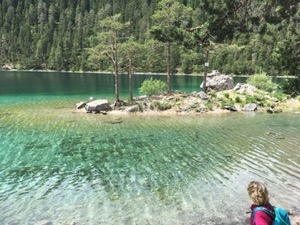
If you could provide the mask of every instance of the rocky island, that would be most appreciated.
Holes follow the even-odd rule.
[[[142,96],[136,97],[131,101],[123,101],[112,103],[105,99],[101,99],[95,100],[91,99],[86,102],[81,102],[76,104],[76,109],[89,113],[114,114],[125,114],[132,113],[139,114],[162,115],[176,115],[214,113],[220,113],[244,111],[246,112],[253,111],[260,111],[269,113],[292,112],[300,114],[300,103],[299,99],[293,98],[291,96],[277,93],[272,93],[261,90],[251,85],[244,83],[238,83],[234,86],[233,78],[230,76],[221,74],[217,71],[214,71],[207,76],[206,86],[207,90],[206,93],[202,91],[198,92],[186,93],[179,91],[175,91],[170,94],[163,93],[159,95],[151,96]]]

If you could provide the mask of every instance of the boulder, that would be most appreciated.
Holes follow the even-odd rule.
[[[121,100],[118,100],[117,102],[116,100],[113,106],[114,108],[119,107],[125,106],[126,104],[126,102]]]
[[[12,65],[6,64],[0,67],[2,68],[0,69],[5,70],[12,70],[14,67]]]
[[[132,105],[134,106],[127,107],[125,111],[129,113],[138,112],[139,110],[139,106],[137,105]]]
[[[283,110],[281,108],[277,107],[273,108],[268,108],[266,111],[271,114],[274,113],[281,113]]]
[[[278,99],[274,97],[270,97],[270,99],[269,100],[273,102],[279,102],[279,100]]]
[[[219,71],[214,70],[213,72],[208,74],[207,76],[206,83],[206,87],[208,92],[219,91],[232,89],[234,86],[233,87],[234,81],[233,83],[233,78],[227,75],[223,75],[218,72]],[[201,82],[203,83],[199,86],[202,88],[203,88],[204,82]]]
[[[256,92],[257,88],[251,85],[243,83],[237,83],[235,87],[232,89],[238,93],[243,94],[241,93],[245,93],[252,94],[255,90]]]
[[[148,99],[148,96],[146,95],[141,95],[143,96],[134,97],[133,99],[137,101],[142,101]]]
[[[258,109],[258,105],[254,103],[249,103],[251,104],[246,104],[243,109],[243,111],[256,111]]]
[[[86,103],[84,102],[78,102],[80,103],[76,103],[76,108],[78,109],[82,108],[86,106]]]
[[[91,113],[100,113],[102,111],[109,111],[113,109],[111,107],[107,100],[100,99],[102,100],[97,100],[89,102],[85,105],[85,108],[86,112]]]
[[[235,107],[237,106],[231,105],[226,105],[225,104],[224,109],[228,109],[227,110],[235,112],[239,110]]]
[[[202,91],[199,93],[199,97],[203,100],[208,100],[208,97],[206,93]]]

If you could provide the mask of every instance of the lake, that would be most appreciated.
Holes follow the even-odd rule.
[[[42,221],[50,221],[54,224],[67,224],[124,224],[179,225],[184,224],[246,225],[250,203],[247,194],[247,185],[252,180],[257,180],[267,184],[271,197],[271,203],[299,213],[300,188],[300,116],[292,113],[285,113],[273,115],[261,113],[235,113],[222,115],[161,116],[107,115],[79,113],[75,108],[75,103],[86,100],[90,97],[114,99],[113,75],[103,74],[88,74],[40,72],[12,72],[0,71],[0,212],[0,225],[34,225]],[[198,91],[202,78],[190,76],[172,76],[173,88],[187,92]],[[128,98],[128,76],[120,76],[120,86],[121,98]],[[133,76],[134,95],[138,95],[138,88],[147,75]]]

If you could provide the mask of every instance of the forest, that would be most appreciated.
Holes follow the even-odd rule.
[[[248,75],[259,73],[265,73],[271,76],[300,76],[300,4],[298,0],[221,0],[217,1],[203,0],[120,0],[114,1],[98,0],[0,0],[0,65],[10,64],[17,69],[23,69],[69,71],[112,71],[117,70],[124,73],[129,67],[134,72],[156,73],[201,74],[205,69],[204,63],[208,61],[210,70],[215,69],[227,74]]]

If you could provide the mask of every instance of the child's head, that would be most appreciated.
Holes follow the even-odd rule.
[[[260,205],[268,204],[269,202],[269,196],[268,191],[265,185],[264,185],[260,183],[255,181],[251,181],[248,186],[247,191],[248,189],[248,194],[251,199],[253,203],[253,204]]]

